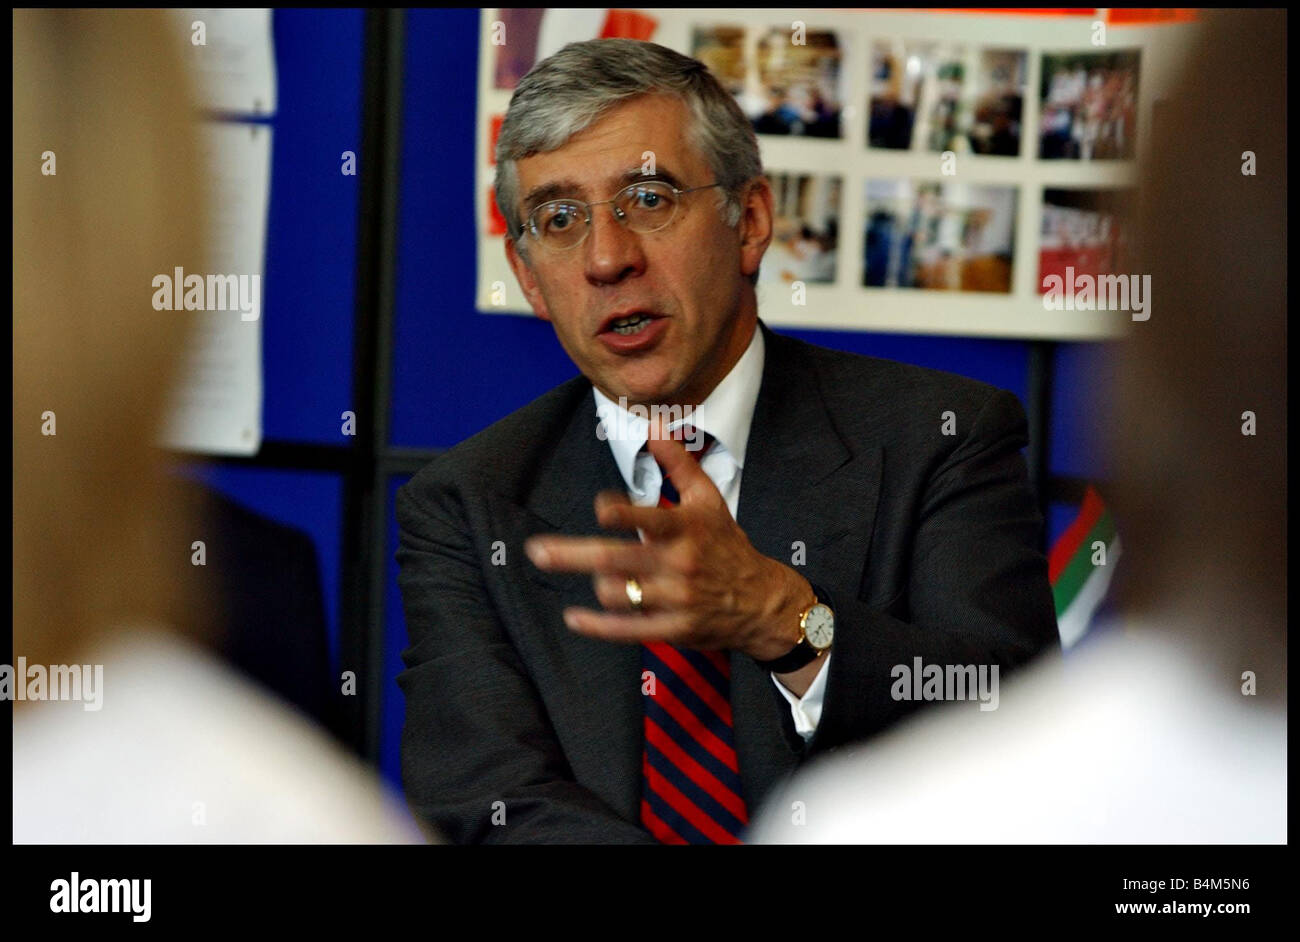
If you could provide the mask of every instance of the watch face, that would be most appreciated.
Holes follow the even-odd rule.
[[[805,619],[804,628],[805,637],[811,645],[819,650],[823,650],[831,645],[833,637],[834,621],[832,612],[826,605],[818,604],[810,609]]]

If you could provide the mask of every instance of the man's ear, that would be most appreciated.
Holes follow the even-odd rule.
[[[537,316],[546,321],[551,322],[550,313],[530,265],[520,253],[514,239],[505,237],[505,248],[508,262],[527,300]]]
[[[742,274],[750,276],[758,271],[762,258],[771,242],[773,234],[773,197],[770,185],[765,176],[760,176],[749,183],[741,199],[741,214],[739,229]]]

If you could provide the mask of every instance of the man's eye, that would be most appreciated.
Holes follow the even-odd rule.
[[[661,207],[665,201],[661,193],[651,190],[640,190],[635,193],[635,198],[640,206],[647,209],[656,209]]]
[[[545,225],[546,230],[561,231],[568,228],[572,225],[573,219],[571,211],[567,210],[558,210],[549,217]]]

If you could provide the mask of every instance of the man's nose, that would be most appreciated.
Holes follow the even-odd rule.
[[[633,232],[618,218],[616,209],[610,203],[593,207],[590,229],[582,248],[585,253],[585,275],[592,284],[613,284],[630,275],[637,275],[644,271],[645,259],[639,234]]]

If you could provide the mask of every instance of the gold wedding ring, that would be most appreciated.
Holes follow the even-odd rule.
[[[639,611],[642,607],[643,596],[642,589],[637,580],[632,577],[628,577],[626,581],[626,593],[629,600],[634,611]]]

